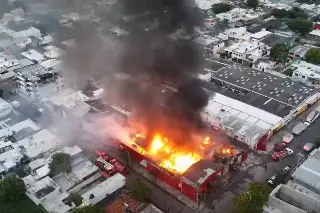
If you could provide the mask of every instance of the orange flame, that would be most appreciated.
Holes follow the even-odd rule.
[[[223,148],[222,151],[223,154],[232,154],[232,150],[229,148]]]
[[[157,133],[153,137],[150,143],[148,150],[145,150],[138,146],[138,151],[142,154],[147,154],[160,161],[159,165],[164,168],[174,173],[182,174],[190,167],[201,159],[200,155],[194,152],[190,151],[176,151],[173,146],[167,138],[161,136],[161,134]],[[139,138],[145,138],[140,135],[136,135],[132,142],[137,142]],[[208,136],[203,142],[204,145],[208,144],[210,139]]]

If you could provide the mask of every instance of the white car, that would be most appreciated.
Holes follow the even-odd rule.
[[[294,154],[293,150],[289,148],[285,148],[286,153],[290,156]]]

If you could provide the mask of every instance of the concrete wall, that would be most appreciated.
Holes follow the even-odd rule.
[[[315,198],[308,196],[304,193],[302,193],[284,185],[285,186],[281,187],[279,195],[279,198],[286,202],[290,203],[295,206],[302,209],[306,210],[308,213],[319,212],[320,212],[320,201]]]
[[[277,198],[276,195],[281,189],[285,185],[280,184],[270,193],[268,203],[264,208],[264,212],[267,213],[285,212],[286,213],[307,213],[307,212],[281,200],[282,199]]]

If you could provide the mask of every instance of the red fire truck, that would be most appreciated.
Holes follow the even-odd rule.
[[[126,166],[125,166],[119,162],[118,162],[115,158],[111,160],[111,164],[114,165],[115,169],[120,173],[123,175],[127,175],[128,174],[128,170]]]
[[[111,176],[115,174],[117,172],[115,168],[115,166],[114,166],[105,160],[104,160],[101,156],[96,159],[95,164],[102,170],[106,172]]]

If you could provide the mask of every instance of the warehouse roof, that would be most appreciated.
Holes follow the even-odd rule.
[[[211,91],[218,92],[224,95],[241,101],[281,117],[288,115],[290,111],[298,106],[306,99],[317,92],[319,91],[312,87],[306,85],[300,82],[294,81],[289,78],[284,78],[264,72],[258,71],[252,68],[243,66],[238,64],[235,64],[221,69],[212,75],[212,83],[202,82],[203,86]]]
[[[309,158],[298,167],[292,175],[293,178],[317,190],[320,190],[320,166],[319,168],[320,162],[320,149],[317,149],[317,150],[313,152]]]
[[[206,181],[210,176],[220,170],[223,166],[222,164],[214,163],[213,164],[212,160],[200,160],[192,165],[183,175],[185,178],[194,183],[200,184],[200,185]]]

